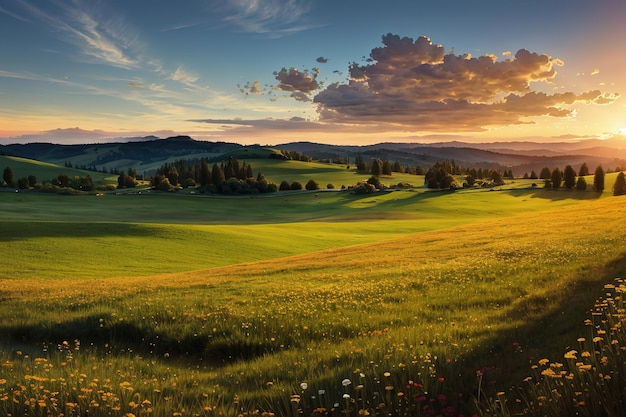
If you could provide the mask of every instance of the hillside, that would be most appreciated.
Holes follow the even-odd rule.
[[[564,167],[571,164],[576,171],[584,162],[592,169],[601,163],[607,170],[626,166],[626,146],[618,141],[601,141],[549,143],[518,142],[490,143],[441,142],[433,144],[405,143],[382,143],[360,146],[345,146],[321,144],[309,142],[295,142],[282,144],[271,147],[247,146],[234,143],[198,141],[186,136],[177,136],[161,139],[151,136],[140,140],[111,143],[72,145],[63,145],[48,143],[36,143],[0,145],[0,154],[22,157],[60,165],[70,164],[74,167],[94,168],[100,171],[123,170],[132,167],[149,175],[164,163],[182,159],[206,158],[211,161],[222,160],[232,156],[242,160],[280,157],[280,151],[298,152],[316,160],[338,160],[350,162],[359,155],[366,160],[377,158],[383,160],[398,161],[404,166],[417,164],[427,169],[441,159],[453,160],[460,166],[493,169],[510,169],[516,177],[533,170],[538,173],[543,167]]]

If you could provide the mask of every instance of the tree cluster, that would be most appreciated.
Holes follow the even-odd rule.
[[[151,183],[152,187],[159,190],[167,191],[180,187],[186,188],[199,186],[203,191],[215,193],[230,195],[263,193],[274,192],[278,190],[278,185],[269,182],[261,172],[255,176],[251,165],[245,162],[241,163],[235,157],[231,157],[222,163],[215,163],[210,167],[207,159],[202,159],[194,163],[188,160],[180,160],[173,163],[167,163],[161,166],[153,177]]]

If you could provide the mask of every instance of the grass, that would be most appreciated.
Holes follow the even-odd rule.
[[[259,413],[338,415],[365,409],[369,414],[416,415],[425,403],[437,412],[471,413],[473,395],[482,389],[486,398],[495,398],[529,374],[528,364],[546,357],[556,357],[580,335],[587,310],[621,269],[626,258],[623,197],[597,198],[594,193],[519,189],[505,192],[476,190],[453,193],[394,192],[361,197],[340,193],[314,193],[262,198],[221,199],[194,196],[126,195],[95,197],[73,197],[0,195],[3,224],[2,250],[8,260],[36,253],[21,266],[13,266],[1,281],[0,328],[1,348],[0,411],[5,414],[98,415],[230,415]],[[34,273],[22,273],[36,258],[45,266]],[[63,262],[43,251],[66,252]],[[71,216],[73,227],[69,230],[62,216]]]
[[[51,180],[61,174],[65,174],[71,177],[78,176],[82,177],[89,175],[92,177],[96,186],[114,183],[117,184],[117,177],[99,172],[86,171],[77,169],[64,167],[59,165],[17,157],[7,156],[0,155],[0,167],[3,171],[5,167],[11,167],[13,174],[13,179],[15,183],[19,178],[33,175],[37,178],[37,182],[41,183],[45,181]]]

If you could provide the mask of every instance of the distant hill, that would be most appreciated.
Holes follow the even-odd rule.
[[[151,136],[121,142],[72,145],[63,145],[48,143],[36,143],[0,145],[0,154],[22,157],[60,165],[70,164],[74,167],[101,170],[124,170],[130,167],[149,175],[164,163],[182,159],[206,158],[212,161],[223,160],[231,156],[241,160],[264,158],[282,158],[281,150],[300,153],[317,160],[339,160],[351,162],[359,155],[366,160],[377,158],[383,160],[398,161],[403,165],[419,165],[426,168],[443,159],[453,160],[462,166],[513,170],[514,175],[520,176],[533,170],[538,173],[544,166],[564,168],[569,163],[576,171],[583,162],[592,170],[601,163],[606,171],[626,166],[626,142],[618,140],[546,143],[530,142],[511,142],[471,143],[454,141],[429,144],[384,142],[372,145],[357,146],[331,145],[308,142],[292,142],[271,147],[247,146],[234,143],[199,141],[187,136],[175,136],[162,139]]]

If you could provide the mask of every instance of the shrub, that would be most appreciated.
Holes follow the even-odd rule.
[[[376,189],[372,184],[368,183],[358,183],[353,189],[354,193],[362,195],[363,194],[368,194],[376,192]]]
[[[303,188],[302,184],[299,182],[295,181],[290,185],[290,189],[293,190],[302,190]]]
[[[283,180],[280,184],[279,189],[281,191],[286,191],[291,190],[291,186],[290,185],[287,181]]]
[[[314,190],[318,190],[319,188],[319,184],[315,181],[312,179],[310,179],[306,184],[305,186],[306,190],[312,191]]]

